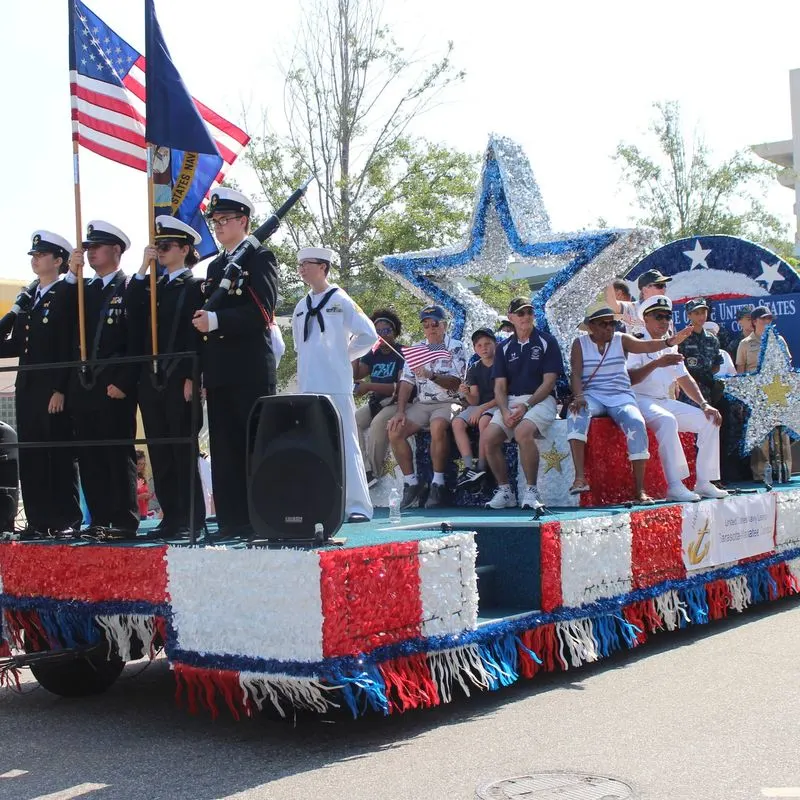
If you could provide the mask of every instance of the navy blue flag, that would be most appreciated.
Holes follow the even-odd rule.
[[[169,54],[155,13],[154,0],[145,0],[146,15],[145,19],[146,47],[146,135],[147,141],[155,145],[203,154],[220,155],[215,143]]]

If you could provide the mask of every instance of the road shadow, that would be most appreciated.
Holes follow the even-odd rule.
[[[28,774],[0,784],[0,797],[33,798],[87,782],[109,784],[108,788],[90,794],[98,799],[214,800],[305,772],[322,769],[318,785],[325,786],[324,770],[340,762],[366,758],[378,752],[401,748],[440,725],[459,725],[494,713],[504,706],[555,689],[582,691],[585,680],[608,670],[624,669],[641,660],[655,657],[670,649],[689,646],[700,639],[751,624],[768,615],[785,614],[797,608],[797,599],[761,606],[722,621],[652,637],[646,645],[578,669],[538,676],[497,692],[474,692],[470,698],[459,697],[446,706],[384,718],[376,714],[355,721],[344,713],[323,717],[305,713],[283,722],[268,714],[237,722],[224,712],[214,721],[206,714],[192,715],[174,705],[174,680],[165,660],[129,664],[119,681],[104,695],[76,700],[61,699],[26,682],[24,695],[0,689],[0,710],[6,731],[0,757],[0,773],[9,769],[26,770]]]

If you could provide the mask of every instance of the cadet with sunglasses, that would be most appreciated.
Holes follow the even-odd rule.
[[[16,305],[19,311],[7,319],[13,326],[13,331],[1,331],[0,357],[18,357],[20,365],[64,362],[70,359],[71,328],[74,323],[75,305],[70,301],[68,287],[59,279],[73,248],[62,236],[40,229],[33,234],[30,252],[32,269],[39,281],[36,290],[19,298]],[[18,455],[21,487],[27,525],[20,538],[58,537],[72,535],[80,525],[81,513],[79,504],[77,471],[71,448],[33,448],[19,450]],[[65,442],[71,439],[71,424],[66,408],[66,397],[69,369],[57,368],[17,372],[15,400],[17,430],[20,442]]]
[[[724,498],[728,493],[711,483],[720,478],[720,413],[704,399],[697,384],[684,365],[684,359],[675,346],[658,353],[630,353],[627,358],[627,366],[637,403],[647,426],[654,431],[659,444],[659,453],[667,482],[667,500],[679,502],[695,501],[704,498]],[[646,327],[642,341],[663,340],[672,321],[672,304],[668,297],[655,296],[641,304]],[[697,433],[696,484],[692,492],[682,482],[690,473],[678,433],[684,431]],[[669,390],[676,380],[682,390],[698,407],[669,398]]]
[[[276,394],[276,367],[269,325],[273,318],[277,295],[277,262],[273,253],[261,246],[246,258],[242,272],[214,311],[197,310],[191,323],[201,335],[201,361],[207,405],[214,499],[221,536],[249,536],[252,531],[249,522],[247,495],[247,425],[251,409],[258,398]],[[254,207],[251,200],[236,190],[220,187],[212,193],[207,212],[217,239],[224,249],[209,265],[203,288],[205,298],[211,297],[223,278],[229,254],[248,236]]]
[[[157,262],[167,270],[156,283],[158,351],[159,355],[199,350],[199,337],[190,322],[203,303],[202,280],[193,276],[190,269],[199,261],[194,247],[202,241],[200,235],[190,226],[171,216],[163,215],[156,218],[155,246],[151,245],[145,249],[141,267],[129,284],[126,295],[129,317],[138,348],[143,353],[152,354],[150,319],[150,282],[146,277],[149,265]],[[198,433],[192,429],[193,365],[191,359],[158,360],[158,372],[154,374],[152,362],[141,365],[138,396],[146,437],[151,438],[187,438]],[[190,512],[188,484],[191,464],[195,481],[194,522],[196,528],[202,528],[205,517],[203,495],[196,463],[192,458],[188,444],[151,444],[149,448],[155,492],[164,515],[155,532],[165,536],[180,536],[189,533]],[[198,408],[198,420],[202,419]]]

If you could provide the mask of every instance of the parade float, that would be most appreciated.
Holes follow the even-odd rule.
[[[253,547],[246,541],[159,542],[146,539],[125,543],[0,541],[1,677],[12,687],[26,665],[45,688],[62,695],[89,694],[110,687],[127,661],[163,652],[175,675],[178,701],[192,710],[230,711],[237,719],[269,706],[286,715],[297,709],[387,714],[440,705],[478,690],[495,690],[546,671],[569,670],[643,644],[655,633],[712,622],[755,605],[798,593],[800,573],[800,481],[769,487],[743,486],[725,500],[633,506],[624,436],[604,418],[592,421],[587,451],[587,475],[593,491],[579,498],[567,493],[573,474],[563,423],[558,422],[542,446],[539,485],[547,510],[541,517],[516,509],[486,511],[462,491],[455,508],[404,512],[400,524],[390,524],[382,510],[370,524],[343,525],[335,538],[310,548]],[[538,321],[567,349],[588,304],[613,277],[643,268],[656,255],[649,232],[612,230],[565,234],[552,233],[530,166],[520,148],[506,139],[492,138],[487,149],[470,229],[463,243],[445,249],[386,257],[383,265],[416,294],[447,306],[457,335],[493,320],[496,315],[456,281],[459,276],[501,273],[509,256],[561,267],[534,299]],[[774,331],[767,335],[758,372],[730,379],[726,389],[749,409],[745,441],[756,442],[777,424],[800,431],[800,380]],[[705,290],[697,258],[677,250],[672,275],[688,272],[692,296]],[[763,288],[795,291],[797,278],[789,266],[770,253],[765,258],[780,277]],[[653,436],[645,490],[663,498],[664,481]],[[748,283],[726,284],[749,298],[764,281],[750,274]],[[430,468],[421,436],[416,463],[422,477]],[[700,250],[722,250],[715,237],[699,237]],[[694,461],[693,435],[681,436],[690,466]],[[508,465],[517,474],[516,447],[507,444]],[[742,260],[712,267],[736,275]],[[377,502],[391,478],[375,489]]]

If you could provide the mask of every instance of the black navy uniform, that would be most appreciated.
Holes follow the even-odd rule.
[[[23,501],[28,527],[38,532],[61,531],[81,526],[77,471],[72,447],[20,449],[18,458]],[[0,341],[0,357],[19,357],[19,365],[67,362],[70,357],[70,339],[74,318],[74,304],[67,285],[59,280],[44,289],[43,295],[36,289],[32,307],[17,314],[10,337]],[[65,402],[65,411],[52,414],[47,410],[54,391],[67,395],[69,371],[66,367],[22,372],[17,373],[15,401],[18,434],[20,442],[66,442],[71,440],[71,426],[68,414],[69,396]]]
[[[193,377],[193,364],[191,358],[159,360],[159,380],[154,382],[152,363],[144,364],[139,374],[138,399],[147,438],[185,438],[198,433],[198,428],[192,429],[192,404],[184,399],[184,382]],[[155,490],[163,515],[159,528],[173,533],[190,526],[189,485],[190,466],[195,479],[194,526],[201,527],[205,517],[203,494],[193,448],[185,444],[148,444]],[[197,351],[199,336],[191,324],[192,316],[203,305],[202,280],[193,276],[188,268],[170,281],[166,273],[157,281],[157,328],[159,354]],[[152,354],[150,326],[150,279],[136,276],[129,282],[126,298],[130,317],[141,353]],[[202,423],[202,413],[197,408],[197,425]],[[195,391],[195,402],[199,403],[199,394]]]
[[[201,336],[203,382],[206,393],[210,441],[213,490],[218,523],[221,529],[241,528],[249,524],[246,475],[247,444],[246,439],[247,422],[252,407],[258,397],[276,394],[276,370],[269,329],[264,314],[272,320],[277,296],[277,263],[274,253],[260,246],[244,261],[241,275],[214,310],[217,316],[218,328]],[[206,299],[212,296],[224,274],[228,254],[222,253],[208,265],[204,294]]]
[[[81,380],[81,368],[72,369],[69,384],[71,417],[76,440],[97,441],[136,438],[136,386],[140,365],[116,365],[88,367],[89,384]],[[137,477],[134,445],[106,446],[79,447],[77,451],[81,483],[93,526],[116,529],[135,535],[139,522],[136,488]],[[118,268],[106,285],[100,276],[84,280],[86,345],[88,360],[102,360],[140,354],[132,344],[126,310],[126,274]],[[88,227],[88,238],[83,245],[120,243],[119,230],[101,221],[92,221]],[[79,360],[79,333],[77,323],[73,328],[72,360]],[[70,273],[67,278],[73,305],[77,308],[77,285]],[[112,399],[107,394],[108,385],[114,385],[126,395],[124,399]]]

